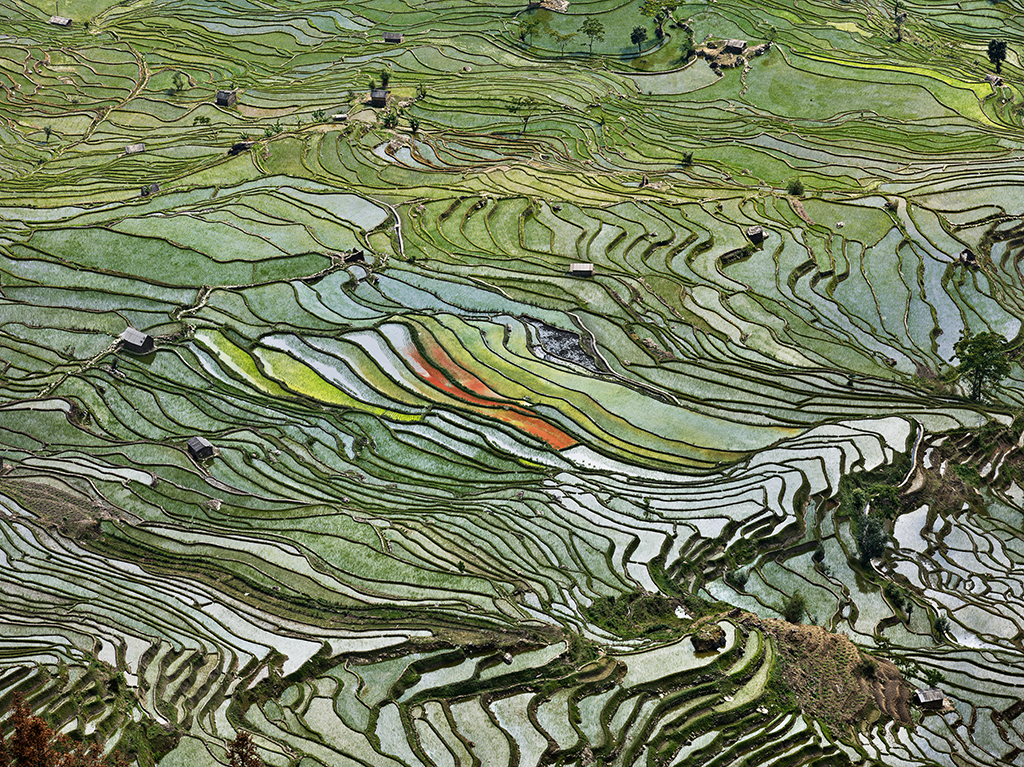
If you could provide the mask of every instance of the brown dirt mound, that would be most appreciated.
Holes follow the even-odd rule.
[[[777,619],[762,619],[747,613],[742,620],[745,625],[755,626],[772,638],[778,651],[782,676],[802,710],[815,717],[831,722],[860,728],[887,716],[907,726],[912,725],[909,705],[913,690],[892,662],[871,656],[861,651],[847,636],[830,632],[820,627],[793,624]]]

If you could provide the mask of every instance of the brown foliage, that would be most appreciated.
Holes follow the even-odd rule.
[[[32,714],[30,707],[19,693],[14,696],[12,710],[6,724],[13,730],[9,737],[0,737],[0,767],[127,767],[125,760],[119,755],[103,758],[104,747],[102,742],[89,745],[75,741],[63,734],[57,734],[43,718]]]
[[[243,730],[239,730],[236,736],[229,745],[227,755],[229,767],[263,767],[263,762],[259,756],[251,734]]]

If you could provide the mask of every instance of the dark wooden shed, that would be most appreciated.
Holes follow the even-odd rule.
[[[237,90],[218,90],[216,96],[216,104],[219,106],[229,107],[235,105],[237,102]]]
[[[212,444],[204,438],[196,436],[189,439],[186,444],[188,452],[193,459],[197,461],[205,460],[214,456],[214,448]]]
[[[385,107],[390,93],[386,89],[380,88],[375,88],[370,90],[370,104],[374,107]]]
[[[135,328],[129,327],[123,331],[120,337],[121,344],[121,348],[130,353],[138,355],[143,355],[148,354],[154,350],[154,341],[152,337],[147,334],[137,330]]]
[[[384,32],[383,38],[385,43],[403,43],[403,34],[396,32]]]
[[[915,691],[913,697],[914,704],[923,709],[927,709],[934,710],[943,708],[945,704],[945,696],[941,689],[937,688],[924,688]]]
[[[724,48],[725,52],[730,54],[739,55],[743,54],[746,50],[747,46],[747,41],[736,39],[725,40]]]
[[[763,242],[766,236],[763,227],[759,225],[755,225],[747,228],[746,233],[747,238],[754,244],[759,244]]]
[[[572,263],[570,266],[569,272],[572,276],[585,277],[594,277],[594,263]]]

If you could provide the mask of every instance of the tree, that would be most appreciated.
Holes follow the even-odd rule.
[[[506,110],[511,114],[520,114],[523,118],[524,122],[523,127],[523,132],[525,132],[529,120],[538,109],[539,103],[533,98],[529,96],[521,96],[514,99],[506,105]]]
[[[632,29],[630,38],[632,43],[638,46],[638,56],[642,51],[641,46],[648,36],[647,29],[642,26],[637,26]]]
[[[565,45],[576,36],[576,32],[562,33],[553,30],[550,34],[560,46],[561,52],[564,56]]]
[[[382,88],[387,88],[389,84],[391,77],[392,73],[389,68],[386,67],[381,69],[380,73],[381,85]]]
[[[521,41],[527,38],[529,43],[532,44],[532,37],[539,26],[539,21],[533,19],[520,22],[519,29],[519,35]]]
[[[593,45],[595,41],[603,41],[605,29],[602,23],[597,19],[593,17],[589,17],[580,25],[579,32],[589,38],[589,52],[592,54]]]
[[[989,60],[995,66],[995,70],[998,75],[1001,71],[1001,64],[1006,58],[1006,41],[992,40],[988,44],[987,52]]]
[[[263,767],[263,762],[259,756],[251,735],[244,730],[240,730],[228,746],[227,755],[229,767]]]
[[[894,20],[895,42],[902,42],[902,27],[907,17],[907,12],[900,12],[900,5],[898,0],[896,1],[894,11]]]
[[[656,35],[660,40],[664,35],[664,23],[669,17],[672,11],[677,7],[677,3],[666,0],[642,0],[640,11],[641,15],[648,17],[653,19],[656,25]]]
[[[1010,371],[1011,364],[1007,354],[1009,343],[1005,337],[993,332],[986,332],[978,334],[962,336],[960,341],[954,343],[954,351],[959,361],[957,371],[961,378],[966,379],[970,386],[970,399],[980,401],[988,389],[997,385]]]
[[[49,125],[45,125],[43,129],[47,144],[52,134],[52,127]]]
[[[806,611],[806,602],[804,597],[801,592],[796,592],[789,597],[782,606],[781,612],[785,620],[790,623],[800,623]]]
[[[173,88],[176,93],[180,93],[183,91],[186,84],[186,81],[181,73],[176,71],[172,78]]]
[[[18,692],[13,698],[11,712],[6,724],[14,730],[7,741],[0,736],[0,766],[15,765],[19,767],[127,767],[127,762],[119,755],[103,758],[104,747],[102,742],[88,744],[74,741],[66,735],[56,733],[42,717],[33,715],[30,707]]]
[[[879,557],[884,554],[888,536],[884,529],[882,521],[876,517],[862,515],[856,524],[855,537],[860,554],[861,564],[866,566],[871,559]]]

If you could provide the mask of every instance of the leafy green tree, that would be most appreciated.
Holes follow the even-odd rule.
[[[903,26],[907,18],[907,13],[900,10],[900,4],[898,0],[896,1],[894,11],[894,24],[895,42],[902,42]]]
[[[787,193],[794,196],[803,196],[805,189],[803,182],[798,178],[790,180],[787,184]]]
[[[534,19],[529,19],[520,23],[519,28],[519,32],[520,40],[526,40],[532,45],[532,37],[539,27],[540,22]]]
[[[647,40],[648,34],[647,29],[642,26],[637,26],[632,29],[630,39],[633,44],[637,45],[638,51],[638,56],[642,51],[642,43]]]
[[[389,68],[386,67],[381,69],[380,73],[381,87],[383,88],[387,88],[391,79],[392,73]]]
[[[990,62],[995,66],[995,70],[998,75],[1001,71],[1001,64],[1006,58],[1006,42],[998,40],[991,40],[988,44],[987,52]]]
[[[806,601],[802,593],[796,592],[787,599],[783,605],[781,612],[785,620],[790,623],[800,623],[803,618],[806,611]]]
[[[1000,381],[1010,372],[1011,364],[1007,354],[1009,343],[1005,337],[993,332],[986,332],[972,335],[966,335],[954,344],[954,351],[959,361],[957,373],[970,384],[970,399],[979,402],[989,389],[999,385]]]
[[[540,105],[538,101],[532,97],[528,96],[520,96],[507,103],[505,109],[511,114],[517,114],[523,117],[523,132],[525,132],[530,118],[536,113]]]
[[[592,54],[593,45],[595,41],[603,41],[605,29],[602,23],[597,19],[593,17],[589,17],[580,25],[579,32],[589,38],[589,52]]]
[[[640,8],[641,15],[653,19],[656,25],[656,35],[660,40],[664,35],[664,24],[678,4],[669,0],[642,0]]]
[[[881,557],[885,552],[888,536],[880,519],[873,516],[861,516],[856,526],[855,537],[860,554],[861,564],[866,566],[873,558]]]
[[[173,88],[175,92],[180,94],[184,89],[187,82],[181,73],[176,71],[172,78]]]
[[[551,31],[551,35],[555,41],[559,44],[561,52],[564,56],[565,45],[576,36],[576,32],[562,33],[555,31]]]

